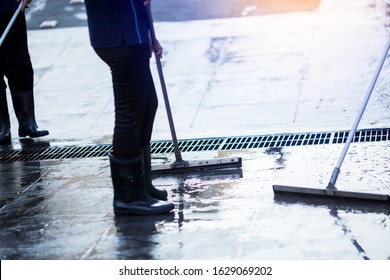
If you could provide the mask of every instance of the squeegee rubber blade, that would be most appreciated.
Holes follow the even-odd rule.
[[[354,200],[365,200],[386,202],[390,203],[390,199],[389,195],[381,194],[365,193],[359,192],[343,191],[335,189],[324,189],[310,188],[291,186],[273,185],[274,194],[294,195],[311,196],[315,196],[327,198],[351,199]]]
[[[233,158],[224,158],[205,160],[192,160],[188,161],[188,165],[180,167],[173,167],[168,164],[161,164],[152,166],[152,171],[155,173],[176,173],[192,171],[215,170],[219,169],[238,168],[242,168],[242,159],[238,157]]]

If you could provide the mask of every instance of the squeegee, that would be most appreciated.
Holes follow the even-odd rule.
[[[164,100],[174,148],[175,160],[172,164],[160,164],[152,166],[152,172],[185,172],[193,170],[208,170],[215,169],[238,168],[242,168],[242,159],[238,157],[218,158],[203,160],[183,160],[179,146],[175,128],[166,85],[163,73],[161,61],[159,57],[155,54],[156,63]],[[157,45],[157,42],[155,33],[151,8],[150,4],[146,5],[146,10],[149,23],[149,27],[153,48],[154,50]]]
[[[274,194],[301,195],[316,196],[318,197],[335,198],[372,201],[383,202],[390,203],[390,196],[385,194],[381,194],[361,192],[347,191],[338,190],[336,187],[336,183],[341,167],[350,145],[355,135],[359,123],[361,119],[374,88],[385,61],[390,48],[390,38],[389,38],[386,46],[369,87],[366,95],[349,134],[338,161],[333,171],[329,182],[326,188],[322,189],[279,185],[273,185]]]
[[[12,26],[14,23],[21,10],[23,5],[23,1],[21,1],[17,9],[14,13],[11,19],[3,33],[1,37],[0,38],[0,47],[1,47]]]

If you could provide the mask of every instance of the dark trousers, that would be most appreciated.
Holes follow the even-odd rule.
[[[26,25],[24,13],[20,13],[9,32],[3,44],[0,48],[0,93],[5,92],[6,84],[4,80],[4,76],[7,77],[8,83],[11,93],[33,90],[33,82],[34,74],[28,48]],[[5,15],[1,15],[0,20],[0,33],[2,35],[13,14],[7,14]]]
[[[97,55],[111,68],[114,95],[115,113],[115,123],[113,139],[113,156],[120,158],[131,158],[136,156],[140,153],[140,149],[150,143],[153,127],[154,120],[158,103],[156,92],[149,66],[150,56],[150,50],[148,45],[139,45],[135,46],[112,48],[95,48]]]

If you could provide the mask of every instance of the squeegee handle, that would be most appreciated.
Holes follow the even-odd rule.
[[[340,171],[341,166],[344,160],[350,145],[355,135],[356,131],[361,119],[375,86],[383,66],[390,48],[390,38],[389,38],[386,46],[380,59],[380,60],[370,84],[363,102],[357,115],[353,125],[349,133],[347,140],[339,158],[337,165],[335,167],[329,183],[328,188],[334,188],[336,183],[337,178]]]
[[[179,147],[175,128],[171,109],[169,100],[165,81],[163,73],[161,61],[159,57],[155,54],[156,63],[160,82],[164,99],[164,101],[168,118],[171,133],[174,147],[175,157],[177,162],[183,162],[183,161]],[[155,49],[157,42],[153,23],[153,19],[151,11],[151,7],[150,3],[146,6],[146,10],[149,26],[153,49]]]
[[[21,10],[23,5],[23,1],[21,1],[17,9],[14,13],[11,19],[3,33],[0,39],[0,47],[1,47],[12,26],[14,23]]]

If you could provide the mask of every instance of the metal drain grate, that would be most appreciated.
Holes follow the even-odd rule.
[[[179,141],[179,147],[180,151],[185,152],[191,152],[212,151],[219,150],[223,144],[226,138],[208,138],[204,139],[200,139],[184,140]],[[151,150],[152,154],[156,154],[173,153],[174,151],[174,147],[172,141],[162,141],[158,142],[152,142],[151,146]]]
[[[15,150],[3,152],[0,153],[0,162],[28,161],[40,160],[59,159],[82,158],[100,157],[107,156],[109,151],[111,150],[111,145],[105,144],[107,145],[81,146],[54,147],[46,148],[31,149],[19,150]]]
[[[330,144],[332,133],[308,133],[306,134],[298,134],[276,135],[255,136],[245,137],[238,137],[227,139],[221,150],[253,149],[260,148],[272,148],[279,147],[300,146],[311,145],[326,144]]]
[[[338,144],[345,143],[349,135],[349,131],[336,131],[332,132],[309,133],[293,134],[281,134],[257,136],[239,137],[228,138],[220,150],[254,149],[255,148],[272,148],[279,147],[300,146],[326,144]],[[385,128],[381,129],[368,129],[356,131],[353,142],[373,142],[386,141],[390,140],[390,128]]]
[[[277,134],[253,136],[212,138],[183,140],[179,141],[179,147],[182,152],[220,151],[227,150],[234,150],[264,148],[270,148],[300,146],[328,144],[341,144],[346,142],[349,132],[347,131],[336,131],[332,132],[306,133]],[[80,158],[103,157],[107,156],[111,148],[110,144],[90,145],[92,146],[75,146],[40,148],[19,150],[0,151],[0,162],[30,161],[39,160],[62,159]],[[354,138],[354,142],[369,142],[390,141],[390,128],[382,128],[380,129],[363,129],[357,131]],[[174,149],[172,141],[153,141],[151,144],[151,150],[152,154],[160,154],[173,153]]]

